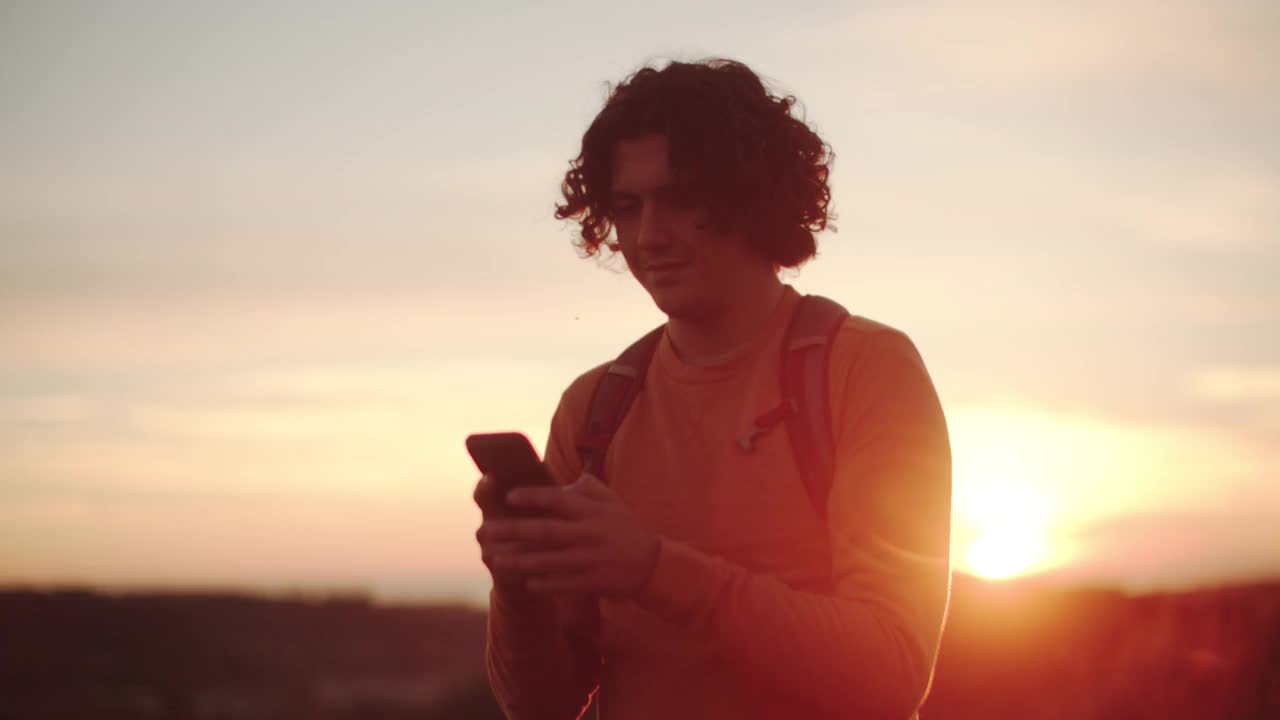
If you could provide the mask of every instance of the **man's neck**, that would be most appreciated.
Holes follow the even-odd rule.
[[[775,275],[770,275],[768,280],[735,298],[729,303],[704,316],[692,317],[669,317],[667,331],[674,350],[684,362],[695,365],[714,365],[728,361],[747,348],[757,337],[783,296],[784,286]]]

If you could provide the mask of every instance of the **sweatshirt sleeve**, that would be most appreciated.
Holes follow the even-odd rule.
[[[911,718],[927,694],[938,649],[950,588],[949,544],[951,489],[949,440],[939,400],[918,352],[906,335],[882,326],[872,331],[846,364],[846,382],[834,382],[833,415],[836,431],[836,467],[827,510],[832,559],[833,594],[796,591],[775,578],[753,572],[682,543],[664,540],[654,575],[638,602],[649,611],[718,646],[745,676],[813,704],[853,716]]]
[[[599,681],[601,658],[589,635],[598,607],[595,602],[569,598],[550,598],[532,593],[515,595],[493,589],[491,593],[486,636],[486,671],[495,698],[509,720],[553,720],[578,718],[587,707]],[[572,386],[562,398],[553,418],[544,461],[552,477],[561,484],[572,482],[581,470],[574,443],[577,413],[573,399],[579,395]]]

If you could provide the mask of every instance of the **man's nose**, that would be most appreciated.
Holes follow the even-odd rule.
[[[642,209],[637,237],[637,242],[640,247],[652,249],[662,247],[671,243],[671,237],[669,219],[659,203],[645,203]]]

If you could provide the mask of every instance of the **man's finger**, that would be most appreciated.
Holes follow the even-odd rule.
[[[571,487],[578,492],[589,498],[599,500],[608,498],[614,493],[599,478],[589,473],[582,473]]]
[[[483,511],[487,513],[501,509],[501,493],[500,488],[492,475],[487,474],[482,476],[476,485],[473,494],[474,503]]]
[[[596,553],[590,548],[575,547],[561,550],[540,550],[536,551],[503,553],[496,558],[496,564],[504,572],[514,572],[522,575],[577,574],[593,566],[596,561]]]
[[[548,546],[561,546],[573,544],[587,538],[587,534],[581,526],[556,518],[514,518],[486,523],[483,535],[488,542],[509,542],[522,544]]]
[[[579,573],[577,574],[553,575],[529,578],[525,584],[527,589],[534,592],[548,594],[575,594],[598,593],[604,589],[593,573]]]
[[[585,516],[589,504],[582,495],[568,487],[556,487],[526,487],[516,488],[507,493],[506,498],[508,504],[514,507],[542,510],[569,519],[576,519]]]
[[[498,544],[494,543],[482,548],[481,555],[482,562],[488,567],[492,568],[497,558],[517,554],[520,550],[520,546],[515,543],[504,543]]]

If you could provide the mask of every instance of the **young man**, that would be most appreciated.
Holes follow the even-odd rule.
[[[578,219],[586,254],[620,250],[630,270],[668,319],[648,367],[596,474],[584,473],[581,448],[592,398],[609,363],[585,373],[566,390],[554,417],[544,461],[560,487],[514,489],[506,502],[544,513],[536,517],[505,516],[491,478],[482,478],[474,495],[485,516],[476,538],[494,579],[488,635],[488,673],[497,700],[511,718],[575,718],[597,690],[601,718],[911,718],[928,692],[949,594],[950,451],[943,414],[925,367],[910,340],[899,331],[856,316],[844,319],[829,342],[827,388],[833,468],[816,503],[805,490],[795,440],[777,420],[788,412],[779,380],[789,325],[803,298],[778,278],[778,268],[797,266],[815,254],[814,235],[828,220],[830,149],[790,111],[795,99],[771,96],[751,69],[719,60],[642,69],[617,87],[584,136],[582,150],[566,177],[558,217]]]

